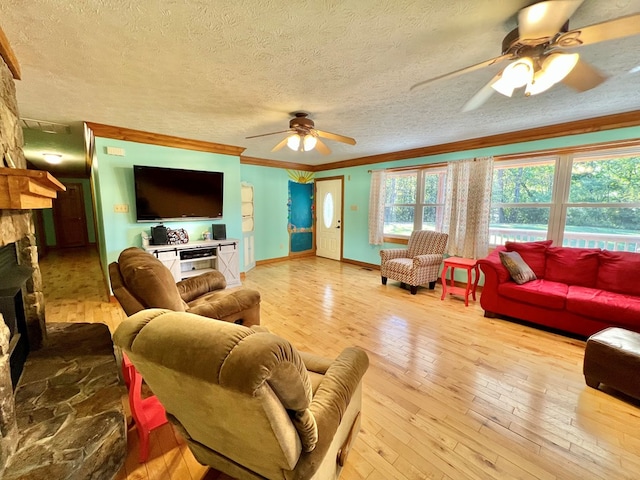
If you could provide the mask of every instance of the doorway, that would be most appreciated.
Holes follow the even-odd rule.
[[[342,219],[343,213],[343,199],[344,177],[335,177],[316,179],[315,183],[316,189],[315,201],[316,221],[316,255],[327,258],[340,261],[342,257],[343,229]]]
[[[53,203],[53,213],[56,236],[56,243],[58,248],[82,247],[87,245],[88,241],[86,218],[84,206],[84,198],[83,187],[81,183],[65,183],[66,188],[66,192],[58,192],[57,198]]]

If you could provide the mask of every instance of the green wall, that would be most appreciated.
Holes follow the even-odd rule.
[[[370,187],[370,169],[396,168],[400,167],[453,161],[482,156],[493,156],[560,148],[635,138],[640,138],[640,126],[601,132],[569,136],[544,140],[444,154],[356,167],[334,169],[316,173],[316,178],[343,176],[345,180],[343,229],[344,235],[343,255],[345,259],[379,265],[380,261],[379,252],[380,248],[397,248],[396,244],[386,244],[382,246],[373,246],[368,243],[368,207]],[[352,206],[356,206],[356,210],[352,210]]]
[[[101,244],[101,260],[105,273],[109,263],[116,261],[121,251],[129,247],[142,245],[141,233],[150,234],[150,227],[157,223],[136,223],[133,165],[157,166],[188,169],[224,172],[224,207],[222,220],[208,221],[163,222],[169,228],[185,228],[191,240],[200,240],[203,232],[211,229],[211,223],[226,223],[227,237],[242,240],[241,226],[240,167],[239,157],[122,141],[96,137],[96,158],[92,168],[96,189],[99,227]],[[125,152],[125,157],[106,154],[106,146],[122,148]],[[122,204],[128,205],[129,209],[128,213],[115,213],[114,206]],[[240,247],[240,265],[243,265],[242,250]]]
[[[124,248],[141,245],[141,232],[148,232],[151,225],[135,223],[135,211],[132,165],[139,164],[225,172],[224,218],[221,222],[227,224],[227,235],[231,238],[242,239],[241,224],[240,193],[241,180],[254,186],[255,247],[254,252],[257,261],[289,256],[288,213],[288,175],[286,169],[241,164],[238,157],[214,154],[107,139],[96,138],[96,151],[92,171],[97,201],[96,210],[101,256],[105,270],[109,262],[114,261]],[[371,169],[393,168],[451,161],[480,156],[500,155],[567,147],[635,138],[640,138],[640,126],[622,129],[495,147],[354,167],[335,169],[316,173],[316,178],[344,176],[344,213],[343,222],[344,236],[343,255],[345,259],[372,264],[379,264],[379,248],[394,248],[398,245],[371,246],[368,242],[368,209]],[[210,228],[210,222],[168,222],[169,228],[186,228],[191,238],[200,238],[201,233]],[[109,156],[105,153],[106,145],[125,148],[126,157]],[[113,213],[115,204],[129,204],[129,214]]]
[[[288,209],[288,185],[289,177],[285,169],[250,165],[241,165],[241,180],[254,186],[254,255],[257,261],[289,256]]]

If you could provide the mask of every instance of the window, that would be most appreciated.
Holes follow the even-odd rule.
[[[489,243],[493,245],[500,245],[507,241],[533,241],[546,239],[548,234],[548,228],[552,204],[553,184],[556,158],[545,158],[532,161],[500,162],[494,165],[492,192],[492,203],[490,223],[490,236]]]
[[[444,211],[444,201],[446,182],[446,168],[438,167],[398,172],[388,172],[386,177],[385,192],[385,211],[384,232],[385,236],[409,236],[413,230],[441,230]]]
[[[495,165],[493,177],[492,208],[490,223],[490,244],[499,245],[507,241],[530,241],[550,239],[557,245],[631,251],[640,251],[640,155],[627,151],[604,152],[500,162]]]
[[[581,247],[597,247],[613,250],[640,251],[640,156],[628,156],[622,155],[596,158],[590,157],[574,158],[571,171],[568,200],[566,204],[566,217],[563,238],[563,245]]]
[[[494,165],[490,222],[490,245],[500,245],[508,241],[533,241],[551,239],[557,245],[640,252],[640,148],[629,148],[596,152],[541,156],[525,159],[497,161]],[[413,230],[441,230],[442,226],[446,188],[446,167],[439,166],[386,172],[384,237],[408,237]]]

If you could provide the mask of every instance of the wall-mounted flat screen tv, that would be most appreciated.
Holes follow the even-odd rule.
[[[133,169],[134,173],[137,222],[144,222],[209,219],[221,219],[223,212],[223,196],[224,172],[218,172],[189,170],[159,167],[140,166],[134,165]]]

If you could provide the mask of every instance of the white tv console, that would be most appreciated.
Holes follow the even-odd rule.
[[[148,252],[156,256],[171,272],[177,283],[181,280],[214,270],[218,270],[224,275],[228,287],[240,286],[239,255],[239,241],[235,239],[228,239],[224,240],[208,240],[192,241],[188,243],[176,245],[151,245],[142,247]]]

